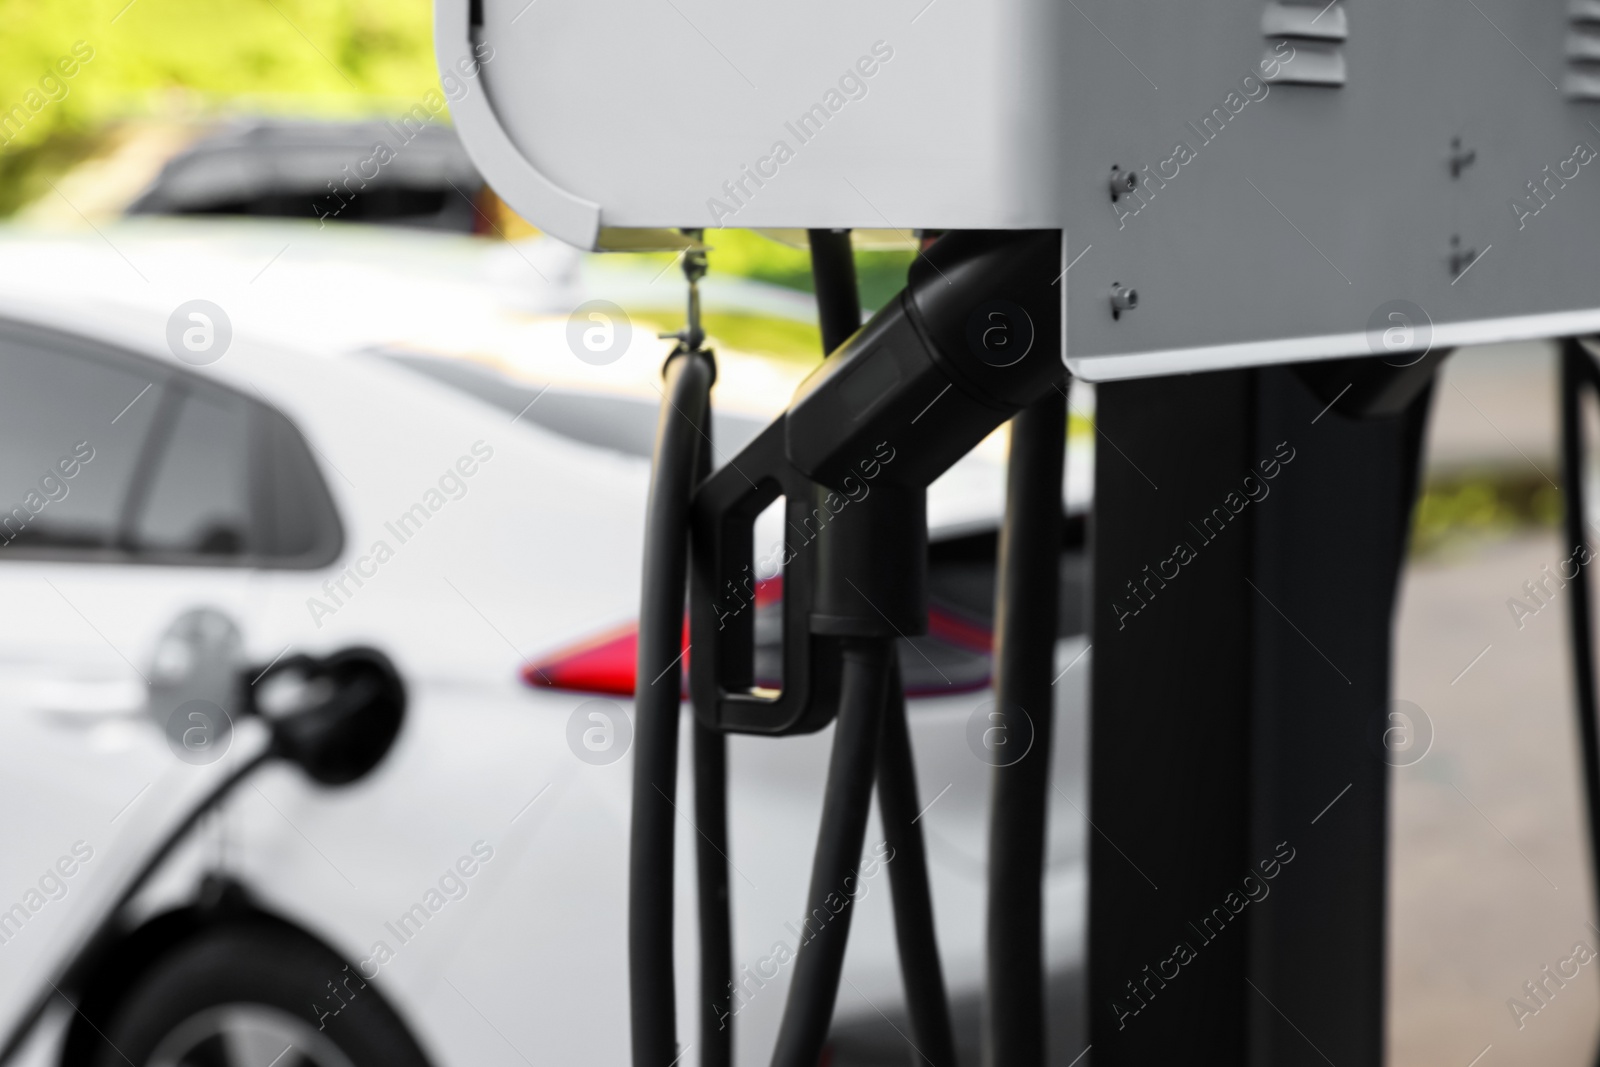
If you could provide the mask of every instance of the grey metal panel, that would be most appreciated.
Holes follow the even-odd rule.
[[[587,3],[531,4],[525,0],[436,0],[440,68],[449,71],[464,48],[484,56],[474,90],[451,102],[465,145],[498,193],[530,222],[571,243],[594,248],[600,228],[718,227],[1051,228],[1059,223],[1057,145],[1047,134],[1058,106],[1060,24],[1072,9],[1053,0],[812,0],[803,4],[753,4],[740,0],[591,0]]]
[[[829,0],[800,8],[709,0],[667,6],[642,0],[530,7],[519,0],[483,0],[481,28],[470,32],[466,0],[440,0],[440,16],[458,37],[473,31],[486,56],[474,94],[457,104],[484,120],[462,134],[478,157],[522,160],[493,181],[512,205],[548,231],[589,247],[604,227],[729,226],[733,227],[1065,228],[1065,359],[1088,380],[1369,354],[1368,321],[1390,300],[1419,307],[1411,326],[1437,346],[1600,332],[1596,196],[1600,117],[1600,4],[1589,0],[1173,0],[909,0],[900,6]],[[1137,215],[1110,201],[1111,166],[1148,170]],[[1551,168],[1553,199],[1520,221],[1510,204]],[[1258,82],[1261,59],[1285,39],[1295,55],[1269,86]],[[1112,283],[1136,288],[1140,306],[1111,317]],[[541,181],[588,204],[575,224]],[[825,134],[790,128],[824,100]]]
[[[1271,43],[1263,34],[1264,4],[1251,0],[1154,0],[1136,5],[1107,0],[1075,0],[1061,55],[1069,83],[1057,135],[1069,149],[1063,173],[1068,260],[1081,255],[1067,276],[1067,358],[1088,379],[1368,352],[1367,321],[1386,301],[1411,300],[1432,320],[1436,344],[1600,328],[1600,186],[1600,159],[1569,163],[1577,143],[1600,149],[1600,108],[1568,98],[1559,87],[1584,66],[1566,56],[1575,27],[1562,0],[1411,0],[1405,4],[1345,3],[1349,38],[1343,42],[1293,41],[1298,63],[1311,48],[1341,52],[1348,73],[1343,87],[1270,84],[1246,83]],[[1112,165],[1174,175],[1126,218],[1111,201],[1108,179]],[[1572,175],[1537,214],[1520,220],[1510,205],[1546,167]],[[1113,320],[1108,295],[1113,281],[1138,289],[1139,307]],[[1452,237],[1481,256],[1459,279],[1451,272]],[[1454,177],[1450,164],[1454,137],[1476,157]],[[1194,153],[1188,164],[1160,166],[1181,142]],[[1201,123],[1215,108],[1228,119],[1213,135]]]

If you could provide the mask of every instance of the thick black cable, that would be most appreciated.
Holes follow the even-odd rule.
[[[707,728],[696,720],[693,726],[694,783],[697,836],[697,880],[699,913],[701,1020],[699,1042],[700,1067],[732,1067],[733,1014],[732,1001],[733,954],[727,850],[726,783],[726,739],[722,733]]]
[[[891,638],[848,639],[843,651],[841,693],[816,849],[792,980],[771,1067],[818,1067],[836,1002],[855,896],[861,890],[858,871],[871,797],[880,718],[887,695],[893,646]]]
[[[76,984],[79,970],[92,964],[114,940],[127,907],[201,819],[212,811],[243,781],[264,764],[281,754],[274,744],[269,744],[258,753],[230,772],[170,831],[129,881],[64,966],[51,978],[13,1028],[0,1051],[0,1065],[9,1062],[21,1048],[54,997],[67,995],[62,990]]]
[[[850,230],[813,229],[808,231],[813,277],[824,355],[830,354],[861,327],[861,311]]]
[[[999,541],[995,644],[995,698],[1010,744],[1027,744],[1025,755],[993,770],[989,850],[984,1063],[1006,1067],[1042,1067],[1047,1053],[1043,953],[1043,880],[1053,727],[1053,673],[1058,611],[1058,562],[1062,533],[1061,491],[1065,445],[1065,400],[1054,390],[1012,420],[1005,517]]]
[[[675,809],[680,711],[683,621],[688,560],[689,507],[699,467],[699,450],[709,425],[709,391],[715,372],[709,353],[686,350],[670,357],[665,372],[666,385],[658,425],[646,519],[636,683],[633,793],[629,861],[629,973],[633,1067],[669,1067],[677,1061],[675,977],[673,951],[673,896]]]
[[[893,662],[881,726],[877,764],[877,791],[881,820],[890,859],[888,864],[896,934],[912,1042],[920,1055],[916,1062],[935,1067],[956,1067],[955,1044],[941,962],[938,951],[925,846],[919,821],[920,811],[913,755],[899,665]]]
[[[898,663],[893,656],[877,756],[877,792],[890,859],[889,868],[896,935],[913,1044],[932,1067],[955,1067],[953,1030],[937,944],[923,836],[916,822],[920,814],[914,764]],[[810,230],[809,237],[824,354],[832,353],[860,328],[861,310],[849,230]]]
[[[732,1002],[733,950],[728,849],[726,735],[706,727],[693,716],[693,762],[697,853],[697,875],[701,1018],[699,1045],[701,1067],[731,1067],[733,1060],[733,1023]],[[697,485],[710,473],[712,427],[708,425],[699,455]]]
[[[1600,711],[1597,700],[1593,642],[1592,600],[1588,574],[1592,562],[1587,520],[1581,390],[1586,383],[1600,399],[1600,368],[1579,340],[1568,338],[1562,342],[1560,379],[1561,456],[1564,491],[1564,529],[1578,571],[1567,581],[1573,586],[1568,601],[1576,712],[1579,722],[1590,845],[1591,868],[1600,887]],[[1600,1052],[1594,1060],[1600,1065]]]
[[[1561,579],[1569,583],[1568,605],[1575,702],[1581,745],[1591,864],[1600,886],[1600,723],[1597,719],[1597,701],[1593,641],[1592,601],[1589,580],[1591,566],[1584,486],[1584,440],[1580,399],[1585,384],[1600,390],[1593,361],[1576,339],[1565,339],[1562,344],[1560,363],[1560,427],[1566,549],[1577,569],[1571,577],[1562,572]]]

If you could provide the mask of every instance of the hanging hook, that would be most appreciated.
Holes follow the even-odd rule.
[[[707,250],[702,241],[703,229],[684,229],[680,231],[693,243],[684,252],[683,271],[688,284],[686,324],[680,331],[659,334],[660,338],[672,338],[679,341],[679,347],[674,353],[681,351],[697,352],[702,350],[706,335],[701,324],[701,307],[698,283],[707,271]]]

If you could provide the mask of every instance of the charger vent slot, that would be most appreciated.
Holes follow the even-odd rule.
[[[1568,99],[1578,101],[1600,101],[1600,0],[1570,0],[1568,7],[1569,29],[1565,42],[1566,69],[1563,78],[1563,91]]]
[[[1349,36],[1348,19],[1343,0],[1334,0],[1330,3],[1271,2],[1264,7],[1261,24],[1267,43],[1263,58],[1264,70],[1277,65],[1277,72],[1268,79],[1271,83],[1331,87],[1335,88],[1345,85],[1347,78],[1347,67],[1342,46]],[[1285,63],[1282,58],[1285,43],[1293,49],[1293,58]],[[1584,0],[1599,6],[1600,0]]]

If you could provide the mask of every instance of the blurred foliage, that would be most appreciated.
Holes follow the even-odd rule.
[[[92,148],[92,138],[117,120],[158,115],[200,116],[241,112],[322,115],[396,114],[439,85],[432,53],[431,0],[71,0],[0,0],[0,113],[20,107],[25,120],[0,130],[0,212],[9,212],[45,187],[44,182],[79,160]],[[62,60],[76,60],[76,72],[66,77]]]
[[[754,231],[739,229],[707,229],[704,240],[710,248],[707,256],[709,272],[742,276],[809,293],[813,291],[808,251],[779,242]],[[914,254],[907,250],[882,251],[857,249],[854,256],[863,307],[872,310],[880,308],[904,286]],[[664,266],[673,257],[667,253],[651,256]]]
[[[769,356],[786,361],[814,364],[822,360],[820,330],[815,324],[750,313],[708,311],[703,316],[703,324],[713,350],[720,345],[743,352]]]
[[[1411,554],[1423,557],[1459,545],[1503,538],[1528,526],[1555,526],[1561,519],[1563,498],[1558,489],[1537,475],[1525,477],[1485,472],[1470,472],[1427,484],[1418,502],[1414,517]]]
[[[707,229],[703,239],[709,247],[707,258],[709,272],[734,274],[758,279],[789,288],[811,292],[811,281],[809,253],[748,230],[734,229]]]
[[[195,109],[222,104],[301,114],[352,114],[393,110],[439,86],[432,53],[431,0],[96,0],[0,0],[0,107],[19,102],[81,41],[93,54],[66,83],[67,94],[35,112],[10,147],[39,144],[63,131],[87,131],[109,120],[171,109],[175,93]]]
[[[0,217],[10,214],[48,191],[50,181],[94,154],[101,142],[89,132],[63,131],[39,143],[0,150]]]

